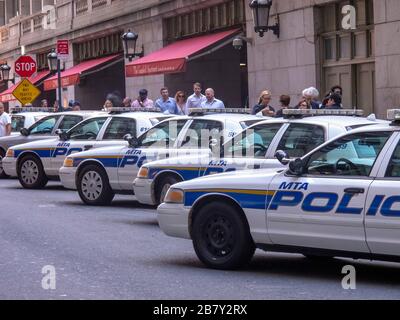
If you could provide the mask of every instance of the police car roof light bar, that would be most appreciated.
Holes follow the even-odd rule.
[[[140,108],[122,107],[114,107],[108,110],[108,111],[110,114],[115,113],[123,113],[140,112],[147,112],[158,113],[162,113],[161,109],[159,108]]]
[[[191,108],[193,109],[189,109],[189,115],[192,116],[208,114],[251,114],[251,110],[247,108],[227,108],[223,109],[215,108]]]
[[[396,125],[400,125],[400,109],[389,109],[387,112],[387,118],[389,121],[393,121],[391,122]]]
[[[17,113],[30,112],[49,112],[53,111],[49,108],[39,107],[10,107],[9,110],[9,112],[13,114]]]
[[[294,117],[299,117],[320,116],[356,116],[361,117],[365,114],[363,110],[345,109],[292,109],[286,109],[284,110],[283,111],[283,116],[287,118]]]

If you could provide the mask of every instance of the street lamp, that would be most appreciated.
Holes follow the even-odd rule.
[[[268,32],[269,30],[273,31],[273,34],[280,38],[280,34],[279,15],[277,23],[273,26],[269,26],[269,22],[270,12],[272,4],[272,0],[251,0],[250,7],[253,13],[253,18],[255,26],[255,33],[259,33],[260,37],[264,37],[264,33]]]
[[[10,78],[10,74],[11,68],[8,64],[4,64],[0,66],[1,76],[3,81],[7,82],[10,81],[15,84],[15,78]]]
[[[137,40],[139,36],[136,33],[132,32],[129,28],[128,32],[123,34],[122,37],[125,53],[126,58],[131,62],[132,61],[134,57],[143,57],[144,55],[144,46],[142,46],[142,51],[138,53],[136,52],[136,48]]]
[[[57,73],[58,79],[58,112],[62,112],[63,111],[62,106],[62,95],[61,74],[61,61],[58,56],[55,50],[53,49],[51,53],[49,53],[47,57],[48,61],[48,65],[51,72],[53,73]]]

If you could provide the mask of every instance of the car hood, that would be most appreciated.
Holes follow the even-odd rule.
[[[203,177],[188,181],[179,183],[174,185],[174,188],[185,190],[201,189],[257,189],[264,188],[266,189],[272,180],[277,174],[282,172],[285,169],[279,168],[269,169],[248,170],[237,172],[232,172],[219,174]]]

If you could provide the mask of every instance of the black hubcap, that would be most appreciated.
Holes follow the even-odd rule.
[[[209,219],[204,226],[203,233],[203,240],[209,253],[216,258],[220,257],[224,257],[228,255],[232,252],[234,245],[233,231],[233,227],[229,220],[222,216],[214,216]]]

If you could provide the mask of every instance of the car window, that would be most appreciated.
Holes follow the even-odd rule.
[[[211,139],[216,139],[220,143],[223,138],[222,133],[224,128],[223,123],[219,121],[207,120],[194,119],[187,132],[183,140],[182,147],[187,148],[193,148],[197,149],[204,148],[209,148]]]
[[[248,129],[234,138],[235,141],[227,142],[232,144],[228,149],[228,153],[234,157],[238,158],[245,157],[261,158],[265,158],[266,154],[271,143],[275,136],[282,126],[282,123],[275,123],[271,124],[264,124],[258,125]]]
[[[18,132],[25,127],[25,117],[23,116],[12,116],[12,122],[11,124],[12,132]]]
[[[136,121],[135,119],[123,118],[113,118],[109,124],[107,128],[103,137],[103,140],[123,140],[124,136],[128,134],[130,134],[135,137],[136,137]]]
[[[314,175],[355,176],[369,176],[374,164],[382,149],[391,135],[391,132],[372,132],[368,133],[361,133],[347,136],[339,139],[331,143],[313,154],[310,159],[306,169],[306,173]]]
[[[58,129],[62,130],[63,131],[68,131],[83,120],[83,117],[79,116],[68,115],[64,116],[60,124]]]
[[[51,117],[43,118],[32,126],[30,129],[30,134],[34,135],[47,134],[51,134],[59,118],[59,116],[53,116]]]
[[[107,116],[102,118],[97,118],[89,119],[79,124],[68,132],[69,136],[71,140],[96,140],[99,133],[104,124],[107,120]]]
[[[400,178],[400,142],[399,142],[393,154],[387,169],[386,173],[386,177],[393,178]]]
[[[305,155],[317,147],[324,143],[325,139],[325,132],[323,127],[315,125],[301,124],[290,124],[289,128],[285,132],[278,146],[278,150],[282,150],[286,152],[290,158],[296,158],[301,157]]]
[[[188,120],[173,120],[171,121],[167,121],[160,123],[145,133],[140,137],[139,142],[141,147],[168,147],[173,145],[177,138],[179,134],[185,125]]]

